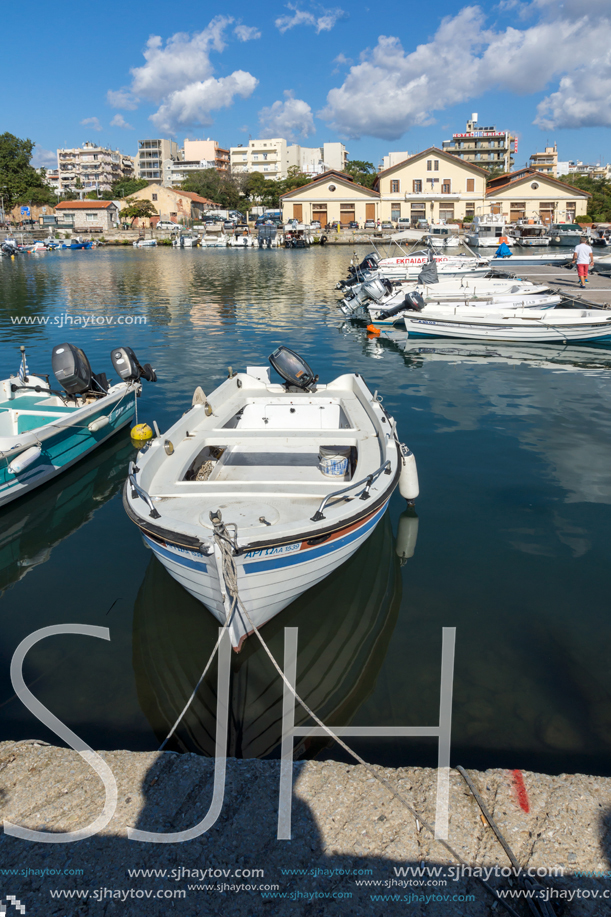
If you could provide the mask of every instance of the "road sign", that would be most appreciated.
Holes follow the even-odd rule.
[[[30,210],[29,206],[22,206],[20,209],[21,215],[25,215],[29,216],[30,214]]]

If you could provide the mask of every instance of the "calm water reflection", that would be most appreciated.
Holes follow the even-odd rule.
[[[364,550],[361,560],[304,597],[270,625],[270,642],[281,659],[282,626],[298,624],[312,696],[331,720],[366,725],[433,725],[438,718],[441,627],[457,626],[453,760],[465,764],[611,773],[611,701],[608,534],[611,497],[610,351],[597,347],[488,348],[475,345],[412,345],[403,337],[370,340],[364,329],[345,325],[335,307],[334,282],[345,273],[349,248],[305,251],[121,250],[58,253],[0,262],[0,353],[5,373],[18,371],[18,344],[27,344],[30,368],[49,372],[51,346],[66,339],[86,349],[95,371],[110,371],[110,348],[125,343],[157,368],[160,383],[146,388],[140,403],[140,417],[166,427],[187,407],[196,384],[209,391],[233,368],[262,363],[280,342],[296,348],[326,380],[347,370],[360,371],[398,420],[401,434],[417,455],[421,484],[418,542],[414,556],[399,570],[388,526]],[[211,638],[212,620],[152,560],[123,511],[118,490],[131,446],[119,440],[63,478],[1,514],[0,703],[2,738],[53,737],[12,698],[7,668],[16,644],[28,633],[47,624],[78,621],[111,628],[112,643],[74,636],[49,639],[29,654],[25,675],[40,699],[95,747],[155,748],[182,697],[187,696]],[[253,646],[234,665],[233,754],[274,754],[279,688]],[[436,762],[434,746],[422,740],[361,741],[357,747],[369,760],[396,764]],[[212,692],[203,691],[198,710],[178,738],[182,747],[207,753]],[[337,651],[338,666],[316,661],[317,648],[326,642]],[[403,502],[394,496],[389,520],[395,533]],[[10,316],[49,322],[17,326]],[[77,316],[95,318],[84,328]],[[338,754],[326,746],[319,755]]]

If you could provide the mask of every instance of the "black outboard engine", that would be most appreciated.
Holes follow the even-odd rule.
[[[416,291],[412,291],[406,294],[404,302],[406,308],[411,311],[421,312],[426,304],[424,299],[421,294]]]
[[[123,381],[130,382],[137,382],[142,378],[150,382],[154,382],[158,380],[154,369],[147,362],[144,366],[141,366],[134,352],[131,348],[126,346],[114,349],[111,353],[111,359],[115,370]]]
[[[308,364],[295,352],[284,346],[280,346],[268,358],[271,365],[286,382],[288,390],[294,389],[300,391],[315,391],[319,375],[314,375]]]
[[[68,394],[75,395],[81,394],[90,390],[92,381],[92,370],[87,357],[82,350],[68,343],[63,343],[53,348],[52,355],[52,369],[59,383]]]

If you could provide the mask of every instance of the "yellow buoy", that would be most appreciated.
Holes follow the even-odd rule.
[[[148,424],[144,423],[133,426],[130,431],[131,439],[139,442],[147,441],[153,437],[153,432],[151,428]]]

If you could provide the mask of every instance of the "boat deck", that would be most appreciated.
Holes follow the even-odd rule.
[[[66,406],[57,396],[46,396],[40,393],[31,395],[17,392],[14,398],[0,402],[0,436],[12,436],[22,434],[46,425],[54,418],[59,418],[73,413],[79,406]]]

